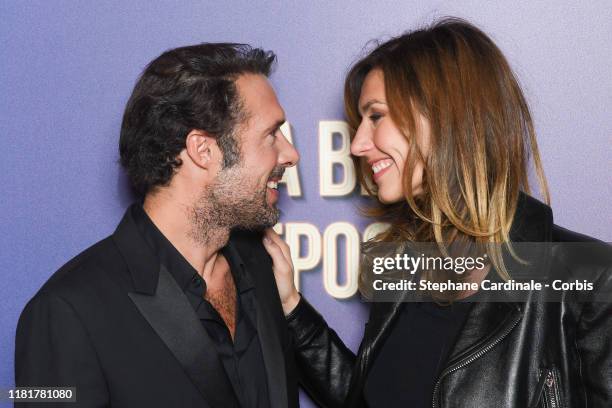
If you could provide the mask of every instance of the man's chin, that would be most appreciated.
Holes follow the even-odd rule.
[[[258,232],[262,232],[266,229],[272,227],[277,223],[275,222],[273,223],[266,223],[242,225],[238,225],[232,228],[231,231],[243,231]]]
[[[267,227],[266,227],[262,225],[254,225],[252,226],[237,226],[231,229],[231,233],[236,232],[254,232],[259,233],[264,231]]]
[[[249,220],[245,219],[239,220],[236,224],[231,230],[254,231],[262,231],[268,228],[273,227],[279,221],[280,217],[280,210],[274,206],[271,206],[265,214],[261,214],[253,219]]]

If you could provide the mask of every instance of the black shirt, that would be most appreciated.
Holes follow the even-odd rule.
[[[369,407],[376,408],[409,407],[413,408],[430,407],[432,403],[433,388],[441,370],[470,309],[471,303],[457,301],[450,306],[440,306],[431,302],[424,303],[404,303],[387,339],[381,347],[367,375],[364,391],[364,396]]]
[[[189,263],[157,228],[140,205],[133,205],[132,214],[138,228],[147,243],[157,255],[161,264],[165,266],[182,289],[206,331],[215,345],[216,350],[242,407],[270,407],[266,373],[257,330],[257,319],[254,286],[237,250],[229,243],[222,249],[222,253],[228,262],[237,291],[236,322],[234,342],[224,321],[212,305],[204,297],[206,290],[206,283]]]

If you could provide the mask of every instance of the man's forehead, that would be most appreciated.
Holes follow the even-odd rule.
[[[238,91],[242,98],[247,99],[251,99],[255,98],[259,99],[263,98],[268,99],[276,99],[276,94],[267,77],[261,74],[246,73],[239,76],[236,80],[236,84]]]
[[[275,92],[268,80],[264,75],[256,74],[242,74],[236,81],[237,88],[243,103],[243,109],[247,116],[247,121],[256,126],[263,127],[274,124],[279,121],[283,122],[285,119],[285,113],[279,102]]]

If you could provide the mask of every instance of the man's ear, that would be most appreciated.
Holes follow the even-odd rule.
[[[208,169],[210,165],[218,161],[217,153],[218,149],[216,145],[216,140],[208,133],[202,130],[194,129],[189,132],[186,138],[186,153],[196,165],[202,168]]]

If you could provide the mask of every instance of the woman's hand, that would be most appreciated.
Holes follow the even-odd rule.
[[[264,232],[263,245],[271,257],[273,262],[273,271],[280,297],[284,314],[287,315],[296,307],[300,299],[300,295],[297,290],[294,283],[293,263],[291,259],[290,248],[271,227]]]

